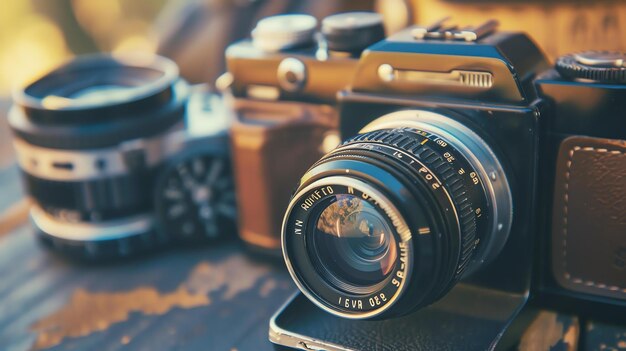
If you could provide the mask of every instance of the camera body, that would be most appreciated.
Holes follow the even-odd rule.
[[[533,306],[545,306],[587,315],[620,317],[626,297],[623,274],[624,196],[626,127],[623,116],[626,100],[626,71],[623,54],[592,52],[563,56],[553,69],[539,49],[526,34],[498,32],[493,20],[477,27],[446,26],[442,21],[429,27],[411,27],[368,47],[360,57],[347,88],[338,93],[339,128],[343,144],[314,164],[303,176],[285,214],[283,226],[283,253],[292,278],[309,301],[335,316],[319,317],[319,322],[353,334],[355,328],[372,335],[370,342],[385,339],[389,325],[378,322],[369,325],[347,319],[377,320],[411,315],[398,319],[397,326],[413,323],[421,325],[455,310],[453,321],[462,329],[471,327],[473,317],[491,319],[489,309],[482,313],[460,307],[460,300],[473,305],[479,299],[489,299],[501,307],[500,324],[488,331],[484,347],[493,346],[527,307],[530,296]],[[271,322],[270,339],[280,345],[293,345],[296,339],[308,346],[342,345],[350,349],[367,345],[294,319],[298,312],[311,309],[299,296],[277,314]],[[389,341],[391,345],[417,345],[423,333],[418,331],[414,340]],[[436,200],[438,190],[444,188],[449,200]],[[451,340],[445,331],[437,331],[436,340]],[[456,224],[438,227],[447,218]],[[450,343],[451,348],[464,348],[468,345]],[[438,210],[442,217],[428,217]],[[500,301],[506,295],[511,301]]]
[[[284,15],[271,17],[261,21],[252,33],[252,38],[231,44],[226,51],[228,73],[217,83],[233,97],[232,104],[235,117],[231,131],[231,147],[235,174],[239,213],[239,233],[244,242],[255,251],[280,255],[280,235],[282,218],[291,194],[291,188],[308,167],[338,144],[336,99],[337,93],[347,87],[356,67],[359,52],[372,42],[382,39],[384,33],[381,16],[371,13],[358,13],[359,18],[352,28],[333,28],[332,15],[324,26],[337,36],[335,47],[316,34],[317,19],[307,15]],[[342,32],[356,29],[363,32],[360,42],[343,42]]]
[[[546,105],[536,94],[531,81],[537,73],[548,68],[548,63],[540,51],[527,36],[521,33],[498,33],[489,35],[476,41],[452,40],[416,40],[410,28],[372,46],[362,57],[350,90],[340,93],[340,132],[343,140],[359,134],[364,127],[381,117],[399,111],[412,111],[395,115],[402,119],[411,112],[419,119],[418,115],[431,112],[456,121],[468,127],[487,142],[504,168],[511,192],[514,215],[506,242],[501,253],[475,271],[469,281],[480,286],[523,294],[530,286],[531,256],[536,213],[537,173],[541,119],[546,110]],[[465,85],[452,81],[448,83],[439,81],[438,77],[411,78],[412,74],[436,72],[451,72],[464,69],[466,74],[489,72],[493,75],[489,87]],[[386,81],[380,69],[386,65],[397,71],[398,80]],[[470,84],[473,78],[467,78]]]
[[[542,73],[535,81],[538,90],[550,107],[545,124],[541,163],[539,203],[536,215],[542,219],[537,234],[536,273],[534,277],[538,302],[566,311],[615,320],[623,320],[623,309],[626,305],[626,297],[623,258],[626,206],[625,202],[626,132],[624,114],[626,107],[626,85],[623,53],[592,52],[564,56],[557,61],[555,68]]]

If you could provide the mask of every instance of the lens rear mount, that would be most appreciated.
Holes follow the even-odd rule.
[[[152,217],[149,213],[140,214],[98,223],[67,221],[54,217],[37,205],[32,205],[30,212],[30,218],[40,240],[45,244],[75,259],[90,261],[99,261],[137,255],[161,247],[167,242],[167,238],[160,236],[159,232],[155,230]]]

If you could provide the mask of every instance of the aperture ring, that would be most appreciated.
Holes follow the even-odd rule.
[[[451,285],[458,280],[467,266],[477,245],[476,237],[477,227],[475,209],[476,205],[470,199],[469,194],[476,191],[469,186],[468,181],[463,179],[451,165],[461,163],[458,159],[461,155],[455,151],[456,158],[447,163],[442,154],[428,145],[439,140],[443,140],[432,135],[418,134],[414,129],[392,129],[380,130],[362,134],[346,141],[342,147],[349,147],[356,143],[378,143],[402,150],[407,153],[414,156],[433,172],[449,195],[455,208],[461,235],[459,258],[453,277],[450,282]],[[460,168],[465,170],[465,174],[476,173],[467,162]],[[395,157],[396,161],[406,163],[411,162],[399,157]]]
[[[432,134],[445,139],[430,147],[439,148],[444,156],[450,144],[464,157],[457,157],[457,161],[467,161],[475,171],[474,175],[465,171],[464,177],[471,176],[470,187],[483,188],[479,191],[486,201],[486,205],[475,208],[480,239],[475,258],[471,261],[478,263],[471,266],[468,270],[474,270],[484,263],[493,260],[501,250],[506,242],[509,234],[513,217],[513,203],[511,190],[506,172],[501,162],[494,151],[483,138],[461,121],[435,112],[424,110],[404,110],[391,113],[377,119],[363,128],[361,133],[387,129],[393,129],[409,127],[427,134]],[[476,204],[484,200],[475,200]]]
[[[80,150],[63,150],[40,147],[30,144],[19,138],[15,138],[13,142],[16,153],[18,163],[21,169],[37,178],[67,182],[73,181],[78,182],[108,177],[116,177],[147,168],[152,168],[161,163],[172,155],[179,151],[180,147],[179,139],[180,134],[185,132],[182,125],[177,125],[164,133],[150,138],[129,140],[108,148]]]

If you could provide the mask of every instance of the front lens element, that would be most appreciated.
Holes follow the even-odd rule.
[[[320,214],[317,220],[313,236],[315,254],[325,271],[336,279],[350,285],[362,287],[376,284],[384,280],[393,269],[397,256],[396,244],[392,230],[385,215],[371,204],[352,195],[341,194],[329,199],[330,203]]]

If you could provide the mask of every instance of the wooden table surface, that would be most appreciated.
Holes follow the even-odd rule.
[[[23,194],[4,115],[8,104],[0,100],[0,211],[0,350],[228,350],[273,350],[268,338],[268,319],[296,289],[281,262],[270,262],[249,257],[235,239],[209,246],[173,250],[109,264],[81,264],[64,259],[42,247],[34,235],[27,216],[28,203]]]

